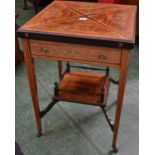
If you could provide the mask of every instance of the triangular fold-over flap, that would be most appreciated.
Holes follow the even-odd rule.
[[[90,17],[92,19],[105,26],[114,32],[116,32],[125,37],[129,39],[133,39],[132,38],[134,34],[131,32],[134,32],[134,18],[135,14],[134,14],[133,10],[129,9],[113,9],[113,11],[101,13],[94,15],[87,16]]]
[[[88,18],[83,16],[83,17],[76,18],[63,21],[52,23],[54,22],[48,23],[44,23],[46,24],[30,27],[26,29],[30,31],[32,31],[31,30],[39,32],[45,32],[49,34],[63,35],[68,36],[75,36],[75,37],[79,36],[81,37],[100,38],[104,39],[105,38],[119,38],[124,39],[124,37],[120,34],[114,32],[110,30],[105,26],[98,23]]]
[[[121,6],[122,5],[110,4],[106,4],[102,3],[100,6],[98,3],[90,3],[86,2],[81,4],[81,2],[75,2],[67,1],[69,2],[64,2],[64,5],[84,15],[89,15],[98,13],[102,12],[106,12],[111,10],[115,8],[120,8]]]
[[[70,19],[75,18],[80,16],[82,15],[77,12],[65,6],[65,5],[53,2],[53,4],[48,6],[42,11],[40,12],[35,16],[28,22],[24,26],[25,28],[33,26],[36,26],[48,23],[61,21],[68,19]]]

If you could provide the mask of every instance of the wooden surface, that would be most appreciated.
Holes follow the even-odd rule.
[[[105,84],[106,86],[108,82],[109,84],[109,77],[108,80],[107,80],[105,75],[93,73],[85,72],[68,72],[70,73],[66,73],[63,78],[60,82],[58,86],[59,93],[58,94],[57,98],[68,101],[80,102],[94,104],[103,104],[103,100],[101,103],[101,93],[104,92],[106,96],[107,92],[102,90],[102,87],[103,89]],[[106,91],[108,89],[107,87]]]
[[[136,35],[139,35],[139,0],[123,0],[122,4],[133,5],[137,6],[137,10],[136,21]]]
[[[124,51],[122,54],[122,56],[120,68],[119,79],[119,83],[117,95],[117,101],[116,105],[117,104],[116,108],[115,117],[114,131],[113,140],[112,146],[115,150],[117,139],[119,126],[121,114],[123,102],[123,100],[125,89],[126,81],[127,77],[128,69],[129,53],[130,55],[129,51]]]
[[[39,104],[38,93],[37,89],[36,76],[34,64],[32,57],[31,59],[30,49],[28,44],[29,44],[27,39],[22,39],[22,44],[24,52],[24,55],[26,68],[29,84],[31,94],[32,98],[33,104],[35,115],[37,125],[38,133],[36,134],[41,135],[42,133],[42,127],[40,115],[40,109]]]
[[[24,54],[25,58],[25,61],[29,82],[32,98],[34,108],[36,119],[38,130],[38,135],[40,136],[42,133],[41,117],[39,107],[38,97],[36,81],[35,68],[33,61],[34,57],[33,52],[31,54],[31,41],[30,41],[27,39],[22,39],[23,45]],[[112,146],[114,151],[117,152],[117,148],[116,145],[118,133],[120,119],[123,101],[124,92],[125,90],[125,86],[127,74],[128,66],[129,54],[129,50],[123,50],[121,54],[121,58],[119,66],[120,70],[119,83],[117,99],[116,111],[115,116],[115,120],[114,129]],[[66,98],[66,101],[69,100],[68,95],[61,94],[61,95],[59,99],[65,100],[63,99]],[[59,71],[59,75],[62,68],[61,63],[61,61],[59,61],[58,64],[60,70]],[[61,88],[66,88],[66,85],[61,85],[60,84]],[[86,63],[92,64],[92,60],[88,60],[88,62]],[[79,97],[78,96],[78,100],[82,99],[83,100],[80,100],[84,102],[83,98]],[[77,99],[77,96],[73,94],[72,99],[73,97]],[[96,102],[96,98],[93,99],[91,96],[91,100],[93,101],[95,100]],[[35,55],[35,58],[41,58],[37,55]],[[80,58],[79,61],[77,58],[76,62],[81,62]],[[113,50],[113,48],[109,49],[108,51]],[[88,86],[88,90],[93,91],[89,88]],[[75,89],[75,85],[72,85],[73,87]],[[106,102],[107,98],[107,96],[105,99]],[[65,57],[64,53],[63,56]],[[87,59],[86,55],[85,58]],[[117,53],[116,50],[115,53]],[[84,90],[86,88],[85,86]],[[81,47],[83,46],[82,44]],[[70,61],[72,60],[71,58]],[[61,75],[60,78],[61,80]]]
[[[56,1],[49,5],[25,24],[18,30],[18,34],[20,37],[33,38],[37,39],[36,35],[40,34],[39,35],[39,39],[43,39],[47,38],[52,40],[54,38],[51,36],[59,36],[59,40],[61,40],[62,36],[70,38],[76,38],[85,39],[92,40],[90,39],[99,40],[113,42],[120,42],[126,44],[132,45],[135,41],[135,26],[136,7],[134,6],[125,5],[97,3],[82,2]]]
[[[108,4],[85,3],[77,2],[58,2],[54,2],[19,29],[19,36],[24,37],[22,40],[26,66],[35,114],[38,131],[38,135],[40,136],[42,132],[42,127],[41,120],[42,116],[39,105],[36,80],[35,67],[33,62],[34,58],[41,58],[54,60],[58,60],[59,76],[62,80],[57,87],[60,89],[69,89],[80,90],[95,94],[96,92],[101,94],[100,86],[106,84],[102,81],[103,75],[98,76],[95,73],[95,77],[87,78],[86,73],[82,74],[77,79],[77,72],[75,79],[73,74],[67,75],[63,78],[61,73],[62,69],[62,61],[78,62],[81,63],[94,64],[118,67],[120,71],[118,86],[117,102],[116,106],[115,121],[113,128],[113,140],[112,145],[114,152],[118,151],[116,145],[120,120],[127,75],[129,56],[129,50],[123,48],[126,48],[119,43],[125,43],[134,44],[135,32],[135,22],[136,8],[135,6]],[[80,100],[84,103],[86,99],[90,100],[94,103],[100,99],[96,96],[95,97],[84,95],[78,96],[73,93],[61,93],[59,97],[69,101],[71,97],[76,101]],[[104,47],[108,45],[103,43],[105,40],[110,42],[114,41],[118,43],[119,47],[115,48]],[[85,39],[90,42],[91,39],[98,39],[97,42],[93,41],[89,45],[85,42],[79,42],[77,45],[77,41]],[[79,79],[83,81],[74,82],[70,80],[79,80]],[[57,40],[53,41],[54,37],[58,35]],[[68,42],[68,39],[72,40],[72,43]],[[45,111],[50,111],[48,107]],[[105,101],[108,99],[106,94]],[[47,39],[51,41],[44,41]],[[72,82],[65,82],[68,80]],[[101,42],[98,44],[99,39]],[[54,103],[57,100],[53,100]],[[87,83],[91,82],[90,85]]]
[[[108,65],[117,67],[120,65],[121,57],[122,50],[118,48],[112,48],[104,47],[92,46],[92,47],[84,45],[78,45],[66,43],[62,43],[47,41],[30,40],[30,45],[32,57],[38,57],[42,58],[58,60],[65,61],[72,61],[76,62],[79,61],[87,64],[93,64]]]

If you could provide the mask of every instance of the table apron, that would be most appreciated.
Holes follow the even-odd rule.
[[[95,46],[79,45],[67,43],[62,43],[49,41],[31,40],[29,42],[31,54],[32,59],[33,58],[39,58],[55,60],[62,61],[66,61],[84,63],[88,64],[103,65],[117,67],[119,67],[121,63],[122,51],[122,49],[117,48],[101,47]]]

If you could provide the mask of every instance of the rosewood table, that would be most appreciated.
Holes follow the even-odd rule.
[[[116,145],[124,93],[128,69],[128,64],[130,52],[134,46],[135,40],[135,27],[136,7],[129,5],[107,4],[83,2],[55,1],[49,5],[35,16],[18,30],[18,36],[22,38],[22,42],[28,78],[33,104],[36,120],[38,132],[38,136],[42,136],[42,128],[41,119],[53,106],[57,101],[65,101],[99,106],[103,110],[106,119],[113,133],[113,137],[112,146],[114,151],[117,152],[117,148]],[[60,78],[58,83],[55,83],[54,94],[51,102],[45,109],[40,110],[38,97],[34,60],[36,58],[55,60],[58,62],[59,76]],[[114,124],[110,119],[105,108],[108,96],[109,84],[111,82],[118,84],[118,89]],[[96,70],[100,70],[100,68],[77,66],[70,65],[70,62],[77,62],[83,64],[87,64],[105,66],[105,74],[98,74],[90,72],[75,71],[71,71],[71,68],[78,68]],[[119,68],[119,79],[117,82],[110,77],[109,67],[115,67]],[[64,73],[62,63],[64,61],[68,63]]]

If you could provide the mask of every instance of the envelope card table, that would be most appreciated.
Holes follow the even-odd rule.
[[[26,67],[29,83],[33,104],[36,120],[38,132],[38,136],[42,136],[42,128],[41,119],[53,106],[53,105],[59,101],[65,101],[99,106],[103,110],[106,119],[113,133],[113,137],[112,146],[114,151],[117,152],[117,148],[116,145],[120,119],[124,93],[128,69],[128,64],[130,52],[134,46],[135,40],[135,27],[136,7],[129,5],[108,4],[100,3],[80,2],[62,1],[54,1],[25,24],[18,29],[18,36],[22,38],[22,42]],[[45,109],[40,110],[38,97],[34,60],[37,58],[55,60],[58,62],[59,76],[59,81],[55,83],[54,94],[51,102]],[[110,81],[118,84],[117,101],[116,106],[115,119],[113,124],[106,111],[106,103],[107,101]],[[72,71],[71,68],[80,68],[85,69],[100,70],[101,68],[78,66],[70,65],[70,62],[77,62],[83,64],[87,64],[105,66],[105,74],[102,74],[83,71]],[[117,82],[110,77],[109,67],[115,67],[119,68],[119,79]],[[68,62],[64,73],[63,70],[62,61]]]

